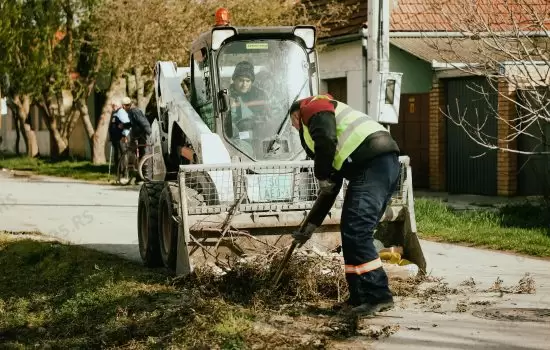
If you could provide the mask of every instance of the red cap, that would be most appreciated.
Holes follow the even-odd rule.
[[[228,25],[230,21],[229,18],[229,11],[225,8],[220,8],[216,11],[215,16],[216,26],[219,26]]]

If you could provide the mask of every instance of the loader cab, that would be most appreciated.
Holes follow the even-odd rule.
[[[315,49],[315,28],[310,26],[245,28],[224,26],[213,28],[210,32],[204,33],[192,44],[191,65],[191,104],[209,128],[221,137],[232,156],[236,156],[245,161],[286,160],[297,160],[306,158],[297,132],[291,126],[288,110],[293,101],[318,93],[319,81],[317,69],[317,55]]]

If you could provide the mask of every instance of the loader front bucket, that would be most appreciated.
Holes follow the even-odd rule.
[[[176,270],[177,275],[187,275],[196,267],[206,264],[229,265],[233,259],[249,255],[262,254],[274,254],[292,244],[291,232],[300,226],[315,202],[318,186],[313,174],[313,161],[255,162],[208,165],[181,165],[178,177],[180,195],[178,248]],[[381,240],[385,246],[399,245],[404,248],[403,257],[418,265],[421,271],[425,271],[426,263],[416,233],[409,157],[400,157],[401,171],[400,183],[381,221],[386,225],[377,231],[375,237]],[[345,183],[329,214],[308,243],[302,247],[321,254],[336,251],[341,244],[339,223],[346,185]]]

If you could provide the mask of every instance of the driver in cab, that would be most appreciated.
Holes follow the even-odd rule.
[[[268,101],[267,94],[259,88],[253,85],[255,78],[254,67],[250,62],[242,61],[237,64],[232,77],[232,83],[229,88],[229,92],[232,124],[236,126],[239,131],[248,130],[252,130],[252,125],[239,125],[240,120],[254,120],[258,117],[266,118],[268,115]]]

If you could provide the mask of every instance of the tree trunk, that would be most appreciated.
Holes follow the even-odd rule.
[[[37,138],[35,133],[30,124],[26,123],[24,123],[24,132],[26,136],[27,144],[27,155],[30,157],[35,157],[39,155],[39,152]]]
[[[68,152],[68,142],[61,134],[57,128],[55,128],[49,127],[49,130],[55,142],[56,156],[62,157],[67,156]]]
[[[111,117],[112,109],[111,105],[116,95],[119,95],[124,92],[125,79],[120,77],[115,79],[107,92],[105,102],[103,106],[101,114],[92,137],[92,160],[93,164],[105,164],[106,162],[105,148],[107,140],[109,122]]]
[[[44,98],[40,105],[42,109],[46,116],[45,121],[50,134],[53,139],[55,144],[53,157],[62,157],[68,155],[68,143],[66,138],[62,134],[59,129],[58,125],[58,116],[55,114],[59,114],[59,118],[63,118],[64,113],[63,108],[63,102],[62,98],[57,97],[56,100],[57,108],[54,108],[51,102],[48,98],[48,96],[44,96]]]
[[[80,107],[76,104],[71,112],[71,115],[70,120],[66,127],[66,132],[65,130],[64,136],[68,141],[74,130],[81,115],[80,112]],[[87,112],[87,107],[86,110]]]
[[[22,131],[20,130],[20,126],[19,119],[17,115],[18,112],[17,112],[15,108],[12,108],[12,118],[14,125],[16,133],[15,148],[16,155],[19,156],[21,155],[20,144],[21,135]]]
[[[79,106],[79,111],[88,137],[90,141],[92,140],[95,132],[94,129],[93,125],[91,121],[88,108],[86,104],[81,101],[78,106]]]
[[[35,133],[30,124],[27,123],[30,110],[31,99],[29,95],[25,95],[21,96],[17,95],[13,97],[13,102],[17,107],[17,118],[19,119],[20,125],[23,130],[27,151],[27,155],[31,157],[36,157],[39,153],[37,138]]]
[[[90,118],[88,107],[84,98],[82,98],[76,103],[78,103],[79,113],[81,118],[84,125],[85,130],[88,137],[89,145],[92,150],[93,150],[93,139],[95,132],[93,125]]]

